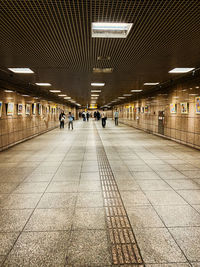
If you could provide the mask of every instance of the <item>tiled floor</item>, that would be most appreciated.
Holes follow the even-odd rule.
[[[99,134],[112,170],[143,259],[147,267],[173,267],[200,266],[200,152],[191,148],[140,131],[123,125],[116,127],[109,120],[106,129],[101,129],[101,123],[92,122],[76,122],[74,131],[63,130],[57,129],[0,153],[0,266],[56,266],[97,266],[104,267],[113,265],[112,260],[111,245],[107,228],[106,219],[96,147],[96,127]]]

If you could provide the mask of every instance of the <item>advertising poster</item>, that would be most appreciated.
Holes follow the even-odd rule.
[[[144,113],[144,107],[141,107],[141,113]]]
[[[2,107],[3,103],[4,102],[0,101],[0,118],[2,115]]]
[[[31,110],[31,105],[30,104],[26,104],[26,115],[30,115],[30,110],[31,112],[30,108]]]
[[[196,113],[199,114],[200,114],[200,97],[196,97],[195,99]]]
[[[22,115],[23,109],[23,104],[18,104],[18,115]]]
[[[12,116],[14,112],[14,103],[8,103],[7,108],[7,113],[8,117],[10,114]]]
[[[42,105],[40,103],[38,106],[38,114],[41,115],[42,115]]]
[[[170,106],[170,113],[175,114],[177,113],[177,104],[171,103]]]
[[[36,113],[36,103],[33,103],[32,106],[32,114],[35,115]]]
[[[147,106],[145,106],[145,113],[148,113],[149,107]]]
[[[189,110],[189,103],[185,102],[184,103],[180,103],[181,110],[181,114],[188,114]]]

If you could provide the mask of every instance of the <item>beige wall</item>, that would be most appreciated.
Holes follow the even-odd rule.
[[[196,114],[195,98],[200,95],[199,83],[192,82],[188,83],[183,83],[171,88],[167,94],[163,92],[150,97],[143,98],[132,102],[117,106],[120,113],[120,121],[131,126],[141,129],[154,134],[159,134],[158,125],[159,111],[164,111],[165,118],[163,122],[164,126],[164,136],[182,143],[198,148],[200,148],[200,114]],[[185,102],[189,103],[189,110],[188,114],[181,114],[181,108],[180,103]],[[177,113],[173,115],[170,111],[170,104],[172,103],[177,104]],[[140,111],[138,114],[137,107],[144,107],[148,105],[148,111],[143,113]]]
[[[66,112],[71,111],[76,115],[75,109],[72,109],[69,107],[58,104],[57,106],[54,102],[40,101],[31,97],[24,97],[17,93],[6,93],[2,90],[0,93],[0,102],[3,102],[2,107],[2,113],[0,119],[0,150],[6,149],[10,146],[27,139],[37,135],[55,128],[59,126],[59,120],[58,120],[60,109],[64,109]],[[14,103],[14,111],[13,115],[7,115],[7,111],[6,107],[9,102]],[[31,105],[31,110],[30,115],[26,115],[25,108],[26,103]],[[23,104],[23,108],[22,115],[18,115],[18,104]],[[43,111],[41,115],[39,115],[38,110],[39,102],[42,106]],[[32,104],[36,102],[36,112],[34,116],[32,109]],[[54,111],[51,110],[54,106]],[[50,110],[48,109],[50,106]]]

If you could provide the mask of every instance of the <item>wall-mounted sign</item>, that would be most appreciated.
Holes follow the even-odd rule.
[[[22,115],[23,111],[23,104],[18,104],[18,115]]]
[[[13,115],[14,111],[14,103],[8,103],[7,106],[7,115]]]
[[[89,107],[89,109],[97,109],[97,105],[96,104],[92,105],[92,103]]]

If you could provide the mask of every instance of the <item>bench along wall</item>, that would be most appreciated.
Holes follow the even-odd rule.
[[[193,147],[200,148],[200,85],[194,81],[190,82],[179,84],[170,89],[168,93],[164,92],[128,103],[116,106],[119,111],[119,121],[123,123],[151,133],[160,135],[179,142]]]
[[[15,92],[7,93],[1,89],[0,94],[0,151],[20,142],[53,129],[59,126],[59,119],[58,121],[59,114],[62,109],[66,112],[72,111],[76,115],[76,110],[69,107],[58,104],[52,102],[44,101],[39,101],[37,99],[30,97],[25,97]],[[8,103],[14,103],[13,114],[12,113],[12,104]],[[20,109],[22,106],[22,112]]]

